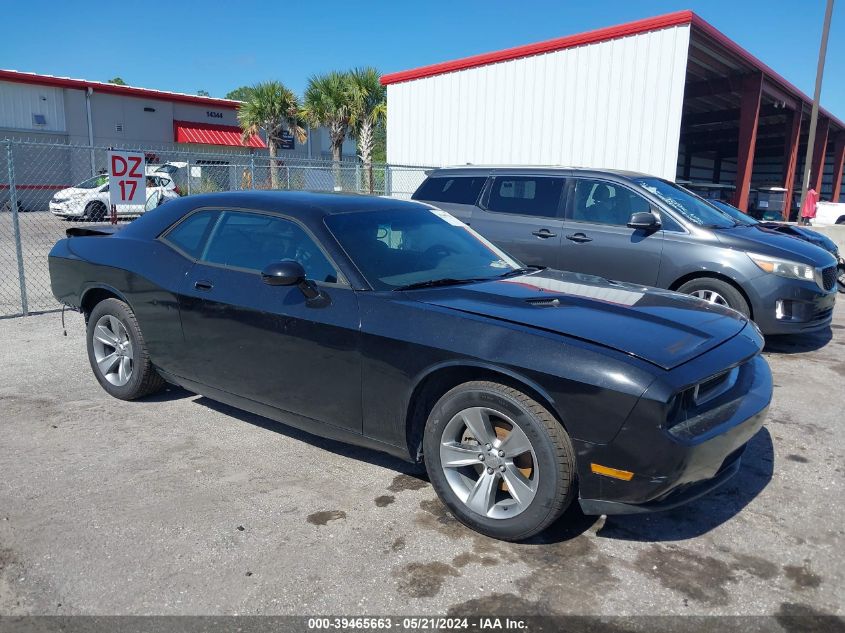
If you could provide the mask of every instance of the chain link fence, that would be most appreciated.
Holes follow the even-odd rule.
[[[110,148],[5,139],[0,147],[0,317],[16,316],[60,308],[51,292],[47,256],[55,242],[64,237],[66,229],[78,223],[108,220],[107,154]],[[428,167],[373,164],[368,168],[355,159],[340,161],[282,158],[272,159],[266,154],[231,151],[190,151],[168,147],[121,147],[145,153],[147,163],[147,196],[159,192],[164,200],[178,196],[220,191],[265,189],[355,192],[408,199],[423,180]],[[144,212],[144,207],[117,207],[119,223],[129,222]]]

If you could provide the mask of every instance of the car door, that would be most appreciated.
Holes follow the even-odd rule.
[[[491,179],[480,205],[473,210],[471,224],[473,228],[525,264],[557,268],[559,264],[559,255],[563,225],[561,206],[562,194],[566,178],[559,176],[500,175]]]
[[[187,275],[180,301],[182,327],[196,382],[305,417],[361,432],[361,373],[359,317],[356,296],[309,233],[294,219],[250,211],[221,210],[200,256]],[[317,300],[308,300],[298,286],[269,286],[262,281],[261,270],[269,264],[290,259],[298,261],[322,293]]]
[[[662,228],[655,230],[632,229],[626,226],[632,214],[639,212],[657,213],[648,200],[633,190],[615,181],[592,178],[573,177],[568,188],[565,205],[566,209],[559,268],[566,270],[597,275],[610,279],[654,286],[658,278],[664,241]]]

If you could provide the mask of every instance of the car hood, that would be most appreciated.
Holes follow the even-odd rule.
[[[833,264],[832,257],[826,250],[807,241],[787,235],[768,229],[761,230],[755,226],[739,226],[727,229],[714,230],[719,242],[729,247],[737,249],[790,260],[819,267],[826,267]]]
[[[58,191],[54,194],[54,198],[72,197],[81,195],[86,194],[95,194],[98,192],[93,189],[86,189],[73,187],[69,187]]]
[[[634,285],[608,281],[599,277],[546,269],[542,271],[505,279],[426,289],[405,292],[414,299],[423,303],[538,329],[580,339],[631,355],[668,370],[680,365],[721,344],[739,333],[748,321],[738,312],[682,294]]]

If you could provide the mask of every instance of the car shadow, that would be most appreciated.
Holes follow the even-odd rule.
[[[765,346],[763,351],[766,353],[785,354],[791,354],[804,353],[818,350],[824,347],[832,340],[833,336],[832,329],[829,327],[815,332],[787,335],[774,335],[765,337]]]
[[[600,537],[620,540],[652,542],[685,540],[703,535],[734,517],[764,490],[773,477],[774,454],[771,436],[767,428],[762,428],[750,441],[742,460],[740,471],[717,490],[676,509],[652,514],[608,516],[601,528],[595,533]]]
[[[304,442],[332,453],[399,472],[424,481],[428,481],[423,468],[414,464],[382,452],[331,439],[321,437],[260,415],[254,414],[203,396],[199,396],[192,402],[254,426],[271,431],[290,438]],[[187,396],[193,396],[194,394],[184,391]]]

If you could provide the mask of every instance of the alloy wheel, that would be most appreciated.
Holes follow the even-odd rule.
[[[731,307],[727,300],[722,295],[715,291],[706,289],[702,289],[700,290],[696,290],[690,293],[691,295],[701,299],[710,303],[716,304],[728,307]]]
[[[98,371],[111,384],[120,387],[126,385],[132,377],[133,365],[133,347],[126,327],[116,316],[105,314],[97,321],[92,336],[93,351]]]
[[[536,454],[529,438],[515,422],[503,413],[486,407],[471,407],[458,412],[445,427],[440,441],[440,462],[445,477],[454,494],[471,510],[488,518],[501,519],[514,517],[528,508],[536,495],[539,478]]]

